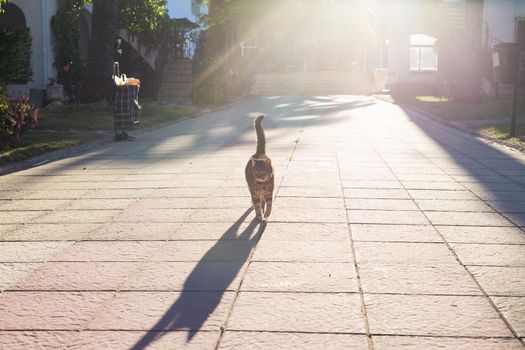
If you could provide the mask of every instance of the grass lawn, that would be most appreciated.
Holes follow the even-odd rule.
[[[432,96],[414,96],[398,98],[389,95],[375,95],[379,98],[394,103],[416,108],[448,121],[460,122],[466,127],[488,137],[500,140],[504,140],[516,146],[525,147],[525,98],[521,97],[518,101],[518,137],[510,138],[509,134],[512,100],[512,96],[502,96],[496,99],[486,98],[479,102],[468,102],[454,101],[449,99]]]
[[[477,127],[476,131],[482,135],[491,138],[499,140],[503,140],[510,144],[518,147],[525,148],[525,122],[517,128],[517,137],[509,137],[509,131],[507,126],[487,126]]]
[[[104,103],[81,105],[65,105],[52,110],[40,109],[38,117],[38,127],[24,134],[18,144],[10,149],[0,151],[0,164],[12,163],[48,152],[72,146],[113,136],[113,114],[112,107]],[[164,107],[144,104],[140,118],[140,125],[142,129],[152,127],[159,124],[172,122],[183,117],[195,114],[195,110],[187,108]]]

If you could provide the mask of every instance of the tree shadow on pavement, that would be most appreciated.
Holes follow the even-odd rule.
[[[154,160],[158,161],[178,159],[183,160],[199,154],[208,153],[230,143],[245,133],[249,133],[248,141],[242,141],[238,144],[254,144],[254,139],[252,121],[252,115],[266,114],[265,127],[268,133],[268,143],[277,142],[284,137],[288,141],[291,130],[299,130],[304,127],[306,120],[309,126],[322,125],[345,121],[348,117],[348,112],[378,103],[373,98],[361,96],[341,96],[333,99],[329,97],[325,98],[318,96],[276,96],[275,98],[263,97],[253,101],[248,101],[217,111],[205,116],[180,121],[175,124],[156,131],[155,135],[142,135],[132,146],[127,143],[112,144],[85,154],[79,154],[61,164],[57,162],[54,166],[40,170],[37,175],[48,175],[59,174],[63,171],[77,171],[96,169],[100,167],[102,162],[113,167],[119,167],[126,169],[128,165],[133,168],[138,164],[146,166],[143,162]],[[282,133],[272,136],[272,130],[282,130]],[[186,142],[176,142],[185,138]],[[326,114],[331,114],[331,118],[327,118]]]
[[[154,342],[158,340],[168,331],[183,330],[188,331],[187,342],[191,340],[219,305],[225,291],[231,288],[237,288],[230,286],[245,264],[265,229],[267,223],[261,223],[254,219],[239,233],[241,226],[251,212],[252,208],[246,210],[232,226],[228,228],[214,246],[210,248],[186,279],[183,289],[179,297],[159,320],[131,349],[136,350],[146,349]],[[216,263],[210,270],[210,262],[224,250],[221,244],[224,239],[251,242],[243,250],[235,252],[235,261],[228,260],[228,264]],[[205,288],[198,288],[204,284]]]

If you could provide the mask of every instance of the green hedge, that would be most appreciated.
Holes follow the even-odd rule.
[[[16,29],[0,28],[0,83],[26,83],[32,78],[31,61],[31,53],[32,39],[30,33],[29,28],[21,29]]]

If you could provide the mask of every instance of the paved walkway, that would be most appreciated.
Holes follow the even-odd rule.
[[[407,116],[400,108],[368,97],[265,98],[241,103],[211,115],[191,119],[141,137],[136,143],[116,143],[89,153],[0,178],[0,349],[183,349],[507,349],[524,349],[525,319],[525,156],[498,146],[492,146],[419,117]],[[266,112],[267,148],[274,163],[278,183],[271,221],[264,227],[254,222],[243,174],[245,162],[256,146],[250,116]]]

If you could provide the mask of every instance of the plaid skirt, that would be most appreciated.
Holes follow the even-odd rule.
[[[138,99],[139,85],[124,85],[122,86],[116,86],[114,101],[114,119],[115,129],[128,129],[138,124],[139,120],[139,113],[140,107],[138,103]]]

